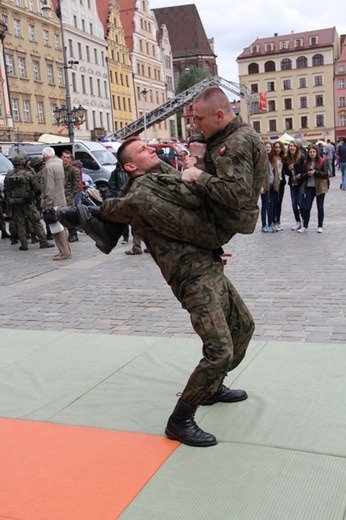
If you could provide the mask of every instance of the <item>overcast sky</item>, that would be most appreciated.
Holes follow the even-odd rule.
[[[276,33],[280,35],[327,28],[335,26],[339,35],[346,34],[346,19],[345,0],[332,0],[328,2],[324,0],[308,0],[288,2],[286,7],[283,1],[271,0],[264,2],[257,0],[242,0],[238,1],[226,0],[180,0],[149,0],[151,9],[155,8],[182,5],[195,4],[208,38],[214,37],[215,52],[217,56],[218,72],[220,76],[230,81],[238,82],[238,70],[236,59],[241,53],[245,47],[249,46],[257,37],[261,38],[272,36]]]

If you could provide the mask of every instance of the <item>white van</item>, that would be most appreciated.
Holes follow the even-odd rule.
[[[75,159],[81,161],[83,168],[83,172],[90,176],[96,185],[98,189],[108,186],[108,181],[111,174],[116,166],[116,159],[113,154],[109,151],[99,142],[85,141],[78,141],[73,143],[67,142],[47,144],[23,145],[19,144],[11,147],[9,151],[9,159],[19,153],[26,153],[30,157],[41,155],[43,148],[50,146],[54,149],[57,156],[61,157],[63,151],[67,150],[71,151]]]

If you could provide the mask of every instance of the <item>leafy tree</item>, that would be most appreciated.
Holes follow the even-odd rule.
[[[184,91],[208,77],[208,72],[201,68],[197,67],[193,65],[188,68],[179,78],[178,84],[176,90],[176,95],[177,95]],[[181,139],[182,133],[182,110],[179,110],[177,113],[178,134]]]

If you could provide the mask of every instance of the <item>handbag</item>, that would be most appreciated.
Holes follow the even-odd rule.
[[[57,213],[55,209],[56,208],[51,208],[47,210],[43,210],[42,217],[46,224],[50,225],[55,223],[58,222]]]

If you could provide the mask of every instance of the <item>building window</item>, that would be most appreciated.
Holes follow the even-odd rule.
[[[44,123],[44,114],[43,103],[42,101],[38,101],[37,103],[38,121],[40,123]]]
[[[91,22],[89,26],[90,26],[90,34],[93,35],[93,25]]]
[[[30,12],[34,12],[35,8],[34,0],[29,0],[29,10]]]
[[[255,74],[259,73],[259,67],[257,63],[250,63],[248,67],[248,74]]]
[[[300,97],[300,108],[307,108],[308,106],[307,101],[307,97],[303,96],[305,97]]]
[[[271,60],[265,63],[264,68],[265,72],[274,72],[276,69],[275,62]]]
[[[288,49],[288,41],[286,40],[282,41],[281,42],[280,40],[279,45],[280,50],[283,50]]]
[[[85,32],[85,20],[83,19],[81,20],[82,24],[82,31]]]
[[[258,133],[262,132],[261,131],[260,121],[254,121],[253,123],[253,127],[256,132]]]
[[[303,40],[301,39],[296,39],[295,42],[295,47],[298,48],[302,47],[303,45]]]
[[[86,92],[85,77],[85,75],[81,75],[82,92],[84,95]]]
[[[303,78],[299,78],[299,88],[306,88],[307,86],[307,81],[305,77]]]
[[[18,122],[20,121],[19,106],[19,104],[18,99],[11,98],[12,115],[13,121]]]
[[[82,51],[82,47],[81,42],[78,42],[78,57],[81,61],[83,58]]]
[[[69,53],[70,57],[73,57],[74,56],[73,49],[73,43],[71,39],[68,40],[69,49]]]
[[[35,30],[35,26],[30,24],[29,25],[29,38],[31,42],[35,42],[36,40]]]
[[[95,47],[94,52],[94,60],[95,64],[98,64],[98,57],[97,50]]]
[[[34,80],[36,81],[40,81],[40,77],[39,62],[35,60],[33,60],[33,70]]]
[[[277,123],[275,119],[273,120],[269,120],[269,131],[272,132],[276,132],[277,130]]]
[[[90,62],[90,50],[89,46],[86,46],[86,61],[89,62]]]
[[[318,37],[316,36],[312,36],[314,37],[310,37],[309,42],[310,46],[313,46],[318,44]]]
[[[275,111],[276,109],[276,104],[275,100],[269,100],[268,103],[268,111]]]
[[[270,92],[275,91],[275,83],[273,82],[267,82],[267,91]]]
[[[339,72],[341,73],[345,72],[345,68],[344,65],[340,65],[339,68]]]
[[[64,86],[64,85],[63,69],[60,67],[57,68],[57,69],[58,85],[60,86]]]
[[[301,56],[297,58],[296,63],[296,68],[304,68],[308,67],[308,61],[306,57],[305,56]]]
[[[18,57],[18,68],[20,77],[25,78],[26,76],[26,70],[25,63],[25,59],[20,57],[19,59]]]
[[[301,128],[308,128],[308,117],[306,116],[302,116],[301,119]]]
[[[286,118],[285,121],[285,129],[288,130],[292,130],[293,126],[293,122],[292,118]]]
[[[98,97],[101,97],[101,85],[99,77],[97,80],[97,87]]]
[[[312,57],[312,66],[319,66],[324,65],[324,58],[322,54],[317,54]]]
[[[346,97],[340,97],[339,100],[339,107],[345,107],[346,105]]]
[[[292,108],[292,100],[291,98],[288,98],[284,99],[284,106],[285,110],[291,110]]]
[[[344,89],[345,87],[345,79],[339,79],[338,82],[338,89]]]
[[[47,64],[47,76],[48,82],[49,84],[53,84],[53,79],[54,81],[53,74],[53,66],[51,64]]]
[[[258,93],[258,84],[251,84],[250,89],[251,87],[251,93]]]
[[[288,58],[286,58],[281,61],[281,70],[288,70],[292,69],[292,61]]]
[[[315,106],[323,106],[323,95],[316,95],[315,98]]]
[[[30,105],[29,100],[23,100],[23,105],[24,121],[26,122],[30,122],[31,120],[30,109]]]
[[[6,70],[8,75],[14,75],[14,69],[13,56],[9,54],[6,54],[5,57],[6,66]]]
[[[283,83],[283,89],[286,90],[290,90],[291,88],[291,81],[289,78],[288,80],[284,80]]]
[[[321,127],[324,126],[324,115],[316,115],[316,125],[317,127]]]
[[[17,37],[21,37],[21,34],[20,21],[16,19],[14,19],[14,35]]]
[[[57,124],[56,115],[55,111],[57,107],[58,106],[54,103],[53,103],[50,105],[51,119],[52,124]]]
[[[251,48],[251,53],[253,53],[254,54],[259,52],[259,46],[255,45],[254,44]]]
[[[340,125],[338,125],[343,127],[346,126],[346,117],[345,115],[341,115],[340,118]]]
[[[266,52],[271,52],[273,49],[273,44],[271,43],[267,43],[265,46]]]
[[[93,95],[94,95],[93,84],[93,78],[91,77],[89,77],[89,82],[90,94]]]
[[[108,97],[108,88],[107,81],[104,81],[104,95],[107,100]]]
[[[71,76],[72,82],[72,88],[73,92],[76,92],[77,91],[76,84],[76,73],[74,72],[73,71]]]
[[[323,84],[323,80],[322,76],[315,76],[314,79],[314,86],[322,86]]]
[[[60,50],[60,38],[59,34],[54,34],[54,44],[55,50]]]
[[[49,31],[44,29],[43,32],[43,36],[44,44],[45,46],[49,46]]]

